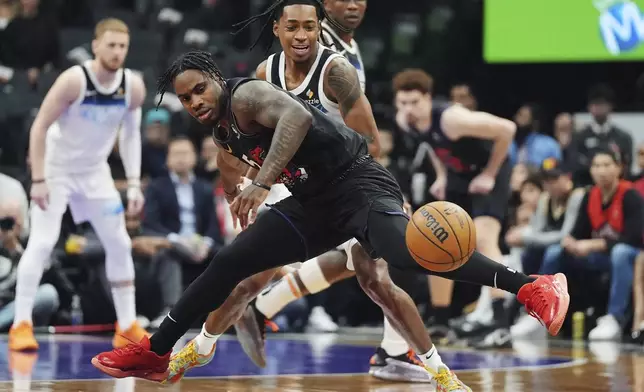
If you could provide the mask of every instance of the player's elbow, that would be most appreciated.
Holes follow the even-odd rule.
[[[516,131],[516,124],[510,120],[498,118],[498,123],[496,127],[498,131],[497,132],[497,138],[504,140],[511,140],[514,138]]]

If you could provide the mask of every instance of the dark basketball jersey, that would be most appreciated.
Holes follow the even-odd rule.
[[[306,102],[310,105],[335,118],[343,122],[342,116],[337,103],[330,100],[324,93],[324,74],[327,67],[334,58],[340,58],[341,55],[332,50],[321,45],[318,45],[318,52],[315,60],[304,80],[300,85],[293,89],[287,90],[285,71],[286,73],[285,56],[285,52],[280,52],[269,56],[266,63],[266,80],[285,90],[290,92]]]
[[[293,94],[288,93],[295,99],[303,105],[313,116],[311,126],[300,147],[276,181],[285,185],[294,196],[308,196],[321,191],[340,174],[346,170],[357,158],[367,154],[367,145],[364,138],[340,122],[335,120],[309,105]],[[262,165],[271,145],[274,129],[267,129],[255,134],[245,134],[236,123],[229,100],[227,107],[228,111],[213,130],[213,137],[225,150],[250,166],[259,169]],[[229,92],[228,96],[232,97],[236,89],[242,84],[255,79],[245,78],[233,78],[226,81]]]
[[[441,123],[442,114],[450,105],[435,105],[432,107],[431,120],[431,126],[430,130],[427,134],[428,141],[441,161],[446,167],[450,174],[471,179],[480,173],[487,165],[493,143],[493,141],[468,137],[464,137],[454,141],[449,139],[442,130]]]

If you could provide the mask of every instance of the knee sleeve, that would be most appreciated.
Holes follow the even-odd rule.
[[[317,293],[324,290],[330,286],[321,269],[317,258],[313,258],[305,262],[299,270],[296,271],[301,281],[309,292],[312,294]]]

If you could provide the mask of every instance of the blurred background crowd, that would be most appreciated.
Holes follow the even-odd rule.
[[[184,288],[205,268],[211,256],[236,236],[219,183],[215,146],[208,131],[184,114],[178,100],[166,99],[163,106],[155,110],[155,80],[176,54],[197,47],[212,52],[226,77],[249,76],[264,57],[262,50],[247,51],[254,30],[231,36],[231,23],[246,18],[266,6],[267,1],[180,0],[0,0],[0,329],[8,330],[12,320],[16,265],[29,237],[28,196],[29,185],[28,130],[40,103],[60,71],[91,58],[90,46],[96,21],[109,16],[124,20],[131,28],[131,44],[126,66],[143,74],[148,91],[143,117],[143,165],[146,205],[141,217],[127,217],[136,267],[137,307],[142,323],[153,328],[177,301]],[[430,1],[398,0],[369,2],[366,17],[356,36],[362,50],[367,76],[367,92],[382,134],[383,151],[378,160],[394,173],[414,208],[434,200],[429,190],[435,176],[422,138],[397,127],[391,84],[392,75],[408,67],[422,68],[433,77],[433,101],[452,101],[514,120],[518,126],[512,152],[511,200],[500,245],[510,266],[519,264],[526,272],[536,273],[544,268],[559,269],[557,248],[587,211],[578,209],[584,194],[596,181],[615,182],[621,175],[644,193],[644,144],[640,144],[644,116],[638,113],[644,103],[644,74],[630,63],[550,64],[485,64],[482,53],[483,7],[482,0]],[[39,290],[34,319],[37,325],[111,325],[115,318],[103,265],[104,253],[90,225],[76,225],[67,213],[58,244]],[[584,334],[593,339],[630,339],[641,342],[638,331],[644,327],[644,300],[639,247],[627,244],[604,255],[609,262],[596,269],[591,262],[571,276],[571,315],[581,311],[585,318]],[[312,307],[304,298],[290,305],[275,320],[284,331],[336,332],[339,328],[375,325],[383,320],[380,310],[362,292],[355,279],[348,279],[317,296]],[[427,277],[418,277],[413,295],[429,325],[440,338],[482,338],[497,329],[488,297],[477,287],[457,283],[448,301],[448,319],[437,322]],[[531,336],[537,329],[506,304],[513,336]],[[122,192],[128,187],[117,150],[109,159],[112,172]],[[612,151],[611,159],[597,170],[589,170],[596,150]],[[185,185],[176,179],[189,180],[193,201],[177,200],[177,188]],[[182,227],[181,213],[193,216],[191,227]],[[563,335],[572,337],[571,323],[567,323]],[[179,238],[169,238],[168,233],[179,233]],[[628,207],[644,209],[640,202]],[[592,260],[592,253],[579,256]]]

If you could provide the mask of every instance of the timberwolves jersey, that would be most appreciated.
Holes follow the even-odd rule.
[[[78,73],[78,77],[82,79],[80,95],[48,130],[47,135],[45,160],[47,172],[70,173],[85,172],[98,169],[107,165],[107,159],[114,146],[118,130],[124,117],[128,111],[130,103],[130,95],[128,89],[131,78],[131,71],[122,69],[118,71],[112,85],[105,87],[98,82],[90,67],[90,61],[80,66],[73,67],[73,71]]]
[[[286,68],[284,52],[273,54],[268,57],[266,64],[266,80],[285,90],[290,92],[324,113],[329,115],[340,121],[344,121],[337,103],[333,102],[324,94],[323,81],[323,76],[327,67],[333,59],[341,57],[337,52],[318,44],[318,52],[315,60],[304,80],[300,85],[291,90],[287,89],[285,72]]]
[[[322,33],[325,43],[330,46],[330,48],[347,58],[352,65],[356,68],[361,86],[364,93],[365,89],[366,77],[363,63],[358,44],[353,38],[350,44],[348,44],[341,39],[329,24],[325,20],[322,23]]]
[[[367,145],[363,137],[340,122],[305,104],[303,100],[291,93],[289,94],[300,103],[312,114],[312,122],[308,132],[294,156],[278,177],[276,183],[284,184],[295,196],[306,196],[318,193],[325,188],[352,164],[358,158],[367,154]],[[266,129],[254,134],[248,134],[239,128],[231,109],[230,100],[226,105],[227,113],[222,114],[222,118],[213,130],[213,137],[224,150],[250,166],[257,169],[261,167],[271,146],[274,129]],[[244,78],[235,78],[226,80],[229,100],[239,86],[254,79]]]

